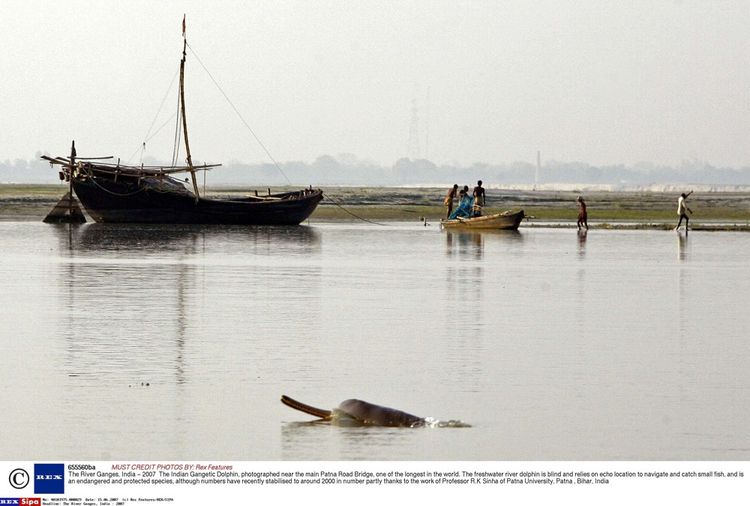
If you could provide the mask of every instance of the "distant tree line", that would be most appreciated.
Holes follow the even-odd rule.
[[[207,180],[210,185],[322,185],[378,186],[473,184],[479,178],[489,185],[578,184],[600,184],[630,186],[667,184],[750,185],[750,166],[739,168],[716,167],[701,161],[686,161],[676,167],[662,166],[646,163],[629,166],[622,165],[596,166],[581,162],[546,161],[538,172],[534,163],[516,162],[505,164],[475,163],[469,166],[437,165],[428,160],[403,158],[387,167],[347,154],[334,157],[329,155],[320,156],[312,163],[296,161],[282,163],[277,166],[271,163],[249,164],[238,161],[231,161],[208,173]],[[57,170],[39,158],[40,152],[31,160],[20,159],[0,161],[0,183],[23,183],[32,184],[53,183],[58,181]],[[154,159],[143,161],[147,165],[164,164]]]

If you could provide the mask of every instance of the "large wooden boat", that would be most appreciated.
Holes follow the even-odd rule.
[[[450,220],[442,220],[440,225],[444,228],[449,229],[493,230],[517,230],[525,215],[523,210],[517,211],[508,211],[501,213],[483,216],[466,218],[457,218]]]
[[[183,53],[180,65],[180,112],[187,165],[181,166],[134,166],[105,162],[113,157],[79,158],[73,142],[69,157],[41,157],[60,168],[60,178],[70,183],[70,195],[75,194],[89,215],[97,222],[114,223],[249,224],[289,225],[299,224],[311,215],[323,197],[322,190],[310,188],[274,194],[269,191],[259,194],[255,192],[243,198],[207,198],[200,195],[195,173],[218,167],[220,164],[193,166],[188,137],[184,92],[184,74],[187,44],[183,19]],[[65,199],[44,221],[74,221],[74,198]],[[189,174],[193,188],[187,188],[188,179],[177,179],[177,174]]]
[[[295,225],[308,218],[323,198],[322,190],[309,188],[296,191],[273,194],[266,192],[259,195],[252,194],[241,198],[205,198],[185,187],[185,183],[173,175],[180,172],[194,172],[197,168],[173,167],[164,168],[114,165],[76,159],[72,157],[46,158],[54,164],[61,166],[62,177],[70,181],[72,189],[90,217],[99,223],[224,224]]]

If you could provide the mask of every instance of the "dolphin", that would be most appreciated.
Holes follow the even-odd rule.
[[[373,404],[357,399],[351,399],[341,402],[337,409],[327,410],[313,407],[302,403],[285,395],[281,395],[281,402],[289,407],[319,418],[316,422],[329,422],[336,425],[353,426],[411,427],[422,427],[426,425],[426,419],[398,410]]]

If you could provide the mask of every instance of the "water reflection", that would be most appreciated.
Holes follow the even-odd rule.
[[[240,226],[103,224],[96,223],[87,225],[65,225],[55,226],[54,230],[60,242],[60,251],[79,251],[96,253],[109,252],[117,252],[121,254],[149,252],[171,253],[219,250],[223,252],[240,251],[245,253],[264,254],[276,254],[280,246],[295,249],[315,248],[320,246],[320,235],[315,229],[305,226],[292,227],[274,226]]]
[[[181,384],[185,381],[184,349],[187,336],[187,329],[191,326],[189,308],[195,306],[191,294],[195,293],[196,273],[201,267],[184,263],[175,265],[166,264],[120,265],[108,263],[84,264],[68,262],[61,265],[59,273],[59,311],[63,316],[56,332],[65,339],[67,349],[66,366],[68,376],[86,382],[114,381],[136,385],[158,381]]]
[[[446,256],[462,261],[460,263],[449,265],[446,270],[446,281],[449,295],[445,300],[449,305],[446,309],[446,314],[453,315],[457,308],[479,304],[484,274],[482,259],[484,246],[484,235],[480,232],[460,232],[446,231]],[[475,260],[479,262],[463,262],[466,260]],[[461,330],[458,326],[456,330]]]
[[[458,255],[459,256],[470,255],[481,259],[483,255],[484,241],[483,236],[481,232],[464,232],[446,231],[446,256]]]
[[[416,429],[384,427],[340,427],[318,422],[287,422],[281,424],[281,442],[282,460],[297,460],[313,456],[317,460],[372,460],[372,456],[375,452],[381,456],[390,454],[392,459],[404,459],[409,457],[406,449],[414,438],[418,438],[426,429],[422,428]],[[328,455],[320,455],[321,449],[327,451]]]
[[[446,230],[446,255],[450,257],[455,255],[460,257],[463,256],[467,257],[472,256],[480,260],[484,256],[485,245],[486,241],[511,243],[515,242],[519,242],[523,240],[523,235],[517,230],[490,230],[476,231],[466,230],[462,231]]]
[[[61,321],[55,330],[67,342],[66,373],[77,382],[115,381],[119,384],[164,383],[180,385],[189,381],[186,352],[192,337],[210,335],[224,327],[251,328],[264,309],[262,301],[276,293],[290,293],[297,299],[319,284],[320,268],[288,265],[277,269],[275,256],[290,259],[320,251],[320,234],[308,227],[139,226],[94,224],[81,226],[62,225],[53,229],[59,243],[58,286],[55,301]],[[214,329],[204,328],[213,321]]]
[[[579,257],[584,258],[586,251],[586,245],[588,229],[580,229],[577,231],[578,245],[578,251]]]
[[[443,326],[449,335],[456,337],[447,343],[445,366],[462,378],[468,390],[474,391],[479,389],[479,374],[483,367],[481,358],[485,350],[488,321],[492,321],[500,310],[486,298],[486,290],[495,290],[497,286],[488,288],[486,278],[492,267],[486,263],[484,257],[486,248],[490,251],[489,258],[494,258],[498,253],[502,255],[512,254],[519,249],[515,247],[506,252],[508,244],[517,243],[524,237],[517,231],[451,231],[446,232],[446,257],[450,260],[445,269],[445,290],[443,315],[445,319]],[[489,280],[489,285],[498,285],[497,277]]]
[[[58,241],[59,249],[60,253],[64,251],[69,252],[73,250],[73,246],[75,243],[75,238],[81,228],[86,225],[81,224],[47,224],[48,228],[52,230]]]
[[[682,261],[686,261],[688,258],[688,235],[687,230],[684,235],[678,232],[678,260]]]

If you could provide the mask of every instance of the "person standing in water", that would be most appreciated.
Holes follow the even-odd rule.
[[[447,194],[444,200],[444,204],[447,208],[446,219],[449,218],[453,210],[453,205],[457,195],[458,189],[458,185],[454,184]]]
[[[579,211],[577,224],[578,230],[581,230],[583,226],[588,231],[587,216],[587,207],[585,202],[581,195],[576,200]]]
[[[687,232],[688,228],[689,218],[687,213],[692,214],[692,210],[687,207],[686,201],[689,195],[693,193],[693,191],[687,193],[682,193],[678,200],[678,204],[677,213],[679,217],[678,223],[674,230],[678,231],[683,219],[685,219],[685,229]]]

